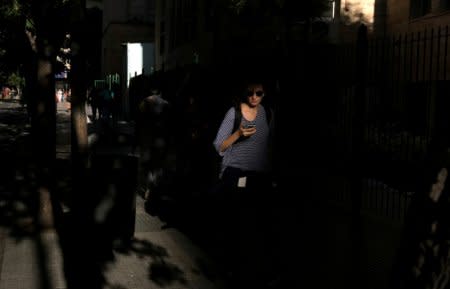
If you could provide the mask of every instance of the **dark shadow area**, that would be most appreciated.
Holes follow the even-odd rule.
[[[30,190],[34,178],[32,165],[26,161],[29,154],[29,129],[26,111],[17,105],[11,107],[2,107],[0,114],[0,153],[3,165],[0,168],[0,204],[1,222],[3,226],[11,228],[11,233],[19,239],[22,237],[28,236],[35,231],[34,216],[36,209],[36,200],[33,199],[33,194]]]
[[[150,265],[149,274],[150,279],[157,284],[162,287],[170,286],[174,283],[178,282],[184,285],[188,284],[187,280],[183,276],[183,272],[176,266],[172,264],[168,264],[162,260],[160,261],[154,262]]]
[[[161,82],[162,95],[172,103],[173,123],[169,123],[170,131],[176,136],[171,149],[175,156],[175,170],[168,175],[157,189],[159,197],[146,201],[146,209],[148,213],[161,219],[166,224],[164,228],[175,228],[183,233],[218,263],[222,275],[226,275],[240,266],[239,257],[234,258],[233,264],[225,262],[228,253],[238,256],[238,252],[229,249],[230,245],[224,235],[224,221],[230,213],[221,200],[216,187],[218,179],[220,159],[212,144],[221,121],[226,111],[233,105],[242,81],[247,77],[265,65],[248,59],[239,66],[202,67],[198,66],[187,66],[163,75]],[[288,260],[290,252],[282,251],[278,228],[289,228],[298,225],[297,220],[284,220],[290,214],[280,214],[284,209],[279,202],[278,193],[272,197],[277,204],[272,208],[274,212],[266,212],[269,222],[264,229],[266,233],[264,242],[273,242],[270,250],[261,252],[261,256],[273,259]],[[262,77],[267,85],[268,94],[264,103],[267,107],[276,109],[276,85],[273,71],[258,72],[256,77]],[[284,273],[281,278],[281,270],[288,268],[286,263],[282,269],[270,272],[265,276],[273,288],[282,288],[289,278],[295,279],[294,272]],[[283,200],[284,204],[289,204],[288,200]],[[247,66],[253,66],[250,71]],[[290,224],[285,226],[282,222]],[[289,210],[295,210],[294,206]]]
[[[19,246],[21,242],[33,242],[37,263],[40,280],[39,280],[41,288],[50,288],[50,272],[46,270],[49,256],[44,244],[41,224],[38,220],[39,207],[40,205],[39,194],[36,185],[36,169],[32,161],[30,128],[28,115],[26,109],[18,101],[12,100],[5,100],[0,102],[0,156],[2,163],[0,170],[0,226],[1,236],[0,241],[1,255],[4,256],[6,238],[13,238]],[[12,260],[6,260],[2,257],[0,262],[10,262]]]
[[[148,265],[148,278],[161,287],[166,287],[178,283],[185,285],[189,283],[185,276],[185,274],[178,266],[167,261],[170,256],[165,248],[155,244],[146,240],[133,239],[128,247],[124,247],[119,250],[118,254],[132,255],[133,254],[140,258],[149,257],[152,259]],[[111,285],[115,288],[121,285]]]
[[[183,271],[177,266],[167,261],[168,253],[165,248],[144,240],[138,240],[134,238],[136,218],[136,193],[138,160],[136,156],[130,153],[133,140],[133,128],[124,129],[120,124],[116,126],[106,120],[99,120],[89,124],[89,134],[95,135],[90,151],[89,166],[84,176],[85,184],[73,184],[72,190],[66,193],[65,203],[68,210],[64,212],[58,227],[64,258],[65,271],[68,284],[71,288],[86,288],[87,284],[91,288],[102,288],[105,284],[112,288],[123,288],[121,284],[107,284],[104,274],[105,268],[116,261],[114,251],[118,254],[134,254],[139,257],[151,257],[152,260],[148,266],[148,278],[163,288],[175,283],[188,284]],[[70,162],[65,165],[70,167]]]

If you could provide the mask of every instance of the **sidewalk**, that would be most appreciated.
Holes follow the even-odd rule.
[[[115,261],[107,265],[104,275],[107,283],[104,288],[173,288],[179,289],[183,288],[214,289],[226,288],[224,281],[220,279],[217,269],[199,248],[192,244],[188,238],[175,229],[161,229],[165,225],[159,219],[150,216],[143,210],[143,201],[138,195],[136,216],[135,237],[130,252],[114,252]],[[58,241],[58,237],[54,230],[41,232],[39,236],[29,237],[19,240],[10,235],[11,231],[2,229],[2,251],[5,253],[1,256],[0,289],[12,289],[21,288],[26,289],[43,288],[42,284],[47,284],[49,288],[62,289],[66,288],[62,265],[62,256]],[[40,259],[45,256],[45,260]]]
[[[225,283],[217,267],[206,254],[185,235],[175,228],[166,228],[166,224],[157,217],[150,216],[144,209],[143,200],[140,196],[136,194],[135,233],[130,247],[126,250],[115,250],[111,259],[104,268],[103,275],[105,282],[103,288],[137,288],[166,288],[181,289],[185,288],[206,289],[216,289],[226,288]],[[19,235],[13,226],[0,226],[0,289],[61,289],[68,288],[64,275],[62,250],[59,244],[59,237],[55,229],[51,228],[34,233],[33,231],[26,232],[26,223],[22,228]],[[61,103],[57,111],[57,161],[68,166],[62,166],[65,172],[70,171],[70,114]],[[30,222],[30,218],[22,218],[23,223]],[[79,248],[80,252],[84,252],[84,248]],[[88,283],[85,288],[90,288]],[[92,261],[86,258],[86,262]]]

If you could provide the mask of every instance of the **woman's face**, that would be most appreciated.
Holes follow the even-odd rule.
[[[264,95],[264,93],[263,86],[260,84],[256,84],[252,85],[249,85],[247,88],[247,103],[250,107],[254,107],[258,106],[261,102]]]

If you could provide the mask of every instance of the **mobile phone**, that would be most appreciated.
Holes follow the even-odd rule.
[[[252,123],[247,123],[249,124],[245,124],[244,127],[244,128],[249,129],[247,128],[252,128],[256,127],[256,124]]]

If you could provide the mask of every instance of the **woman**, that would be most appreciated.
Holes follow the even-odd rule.
[[[254,82],[247,85],[245,93],[236,107],[233,107],[228,110],[222,122],[214,141],[214,145],[219,154],[223,157],[221,167],[221,178],[227,178],[232,174],[250,175],[257,178],[266,175],[270,170],[270,158],[269,154],[273,127],[273,120],[272,117],[269,124],[268,117],[269,113],[261,103],[264,97],[264,89],[262,84]],[[242,114],[240,126],[234,131],[235,118],[241,113]]]
[[[268,225],[266,218],[268,211],[272,185],[270,175],[270,151],[273,123],[272,113],[268,112],[261,103],[265,95],[262,83],[253,81],[246,86],[245,92],[237,106],[229,109],[224,117],[214,141],[214,145],[218,153],[223,156],[221,165],[222,197],[219,220],[225,229],[224,249],[226,266],[228,271],[234,271],[229,268],[238,268],[233,274],[233,281],[238,281],[237,288],[262,288],[264,281],[264,276],[268,276],[267,255],[263,256],[262,252],[267,252],[267,246],[264,242],[264,233]],[[253,287],[257,282],[263,282],[260,287]],[[236,125],[236,119],[241,121]]]

